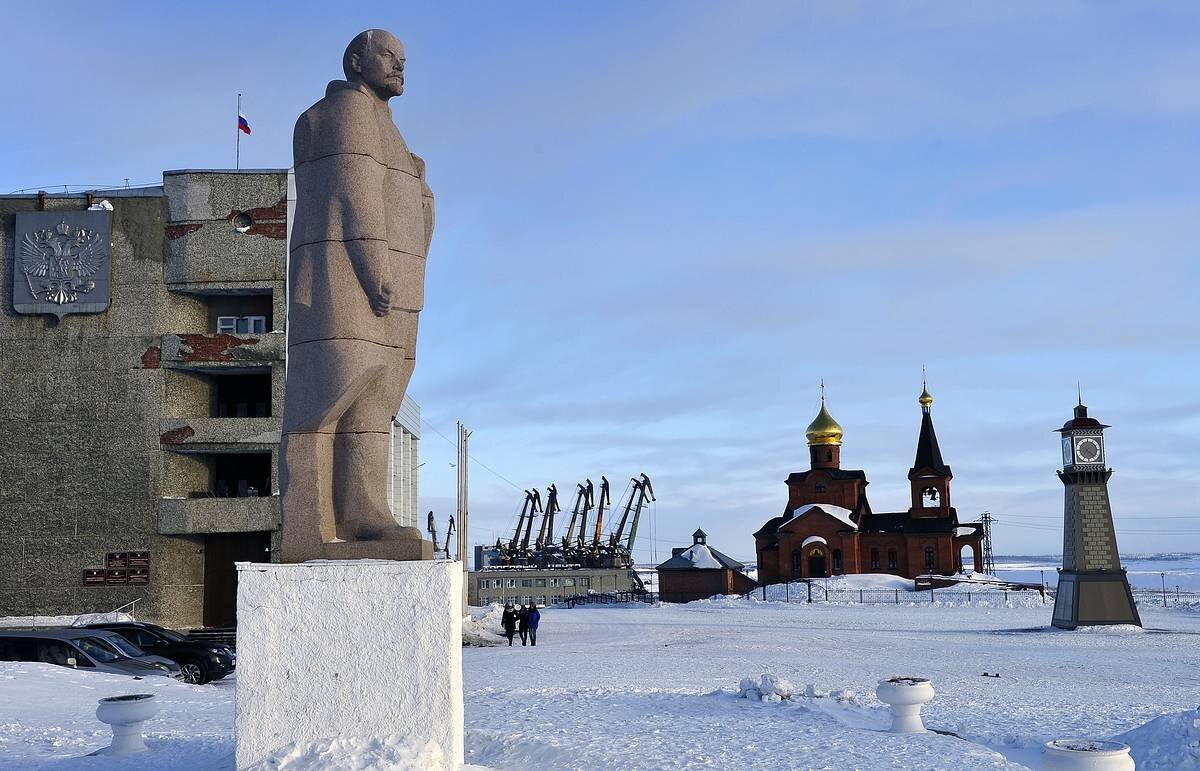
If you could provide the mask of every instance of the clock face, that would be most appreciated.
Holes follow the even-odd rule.
[[[1077,462],[1085,464],[1096,464],[1102,462],[1102,450],[1099,437],[1084,437],[1076,438],[1074,442],[1075,450],[1075,455]]]

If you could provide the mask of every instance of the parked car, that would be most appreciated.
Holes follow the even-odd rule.
[[[129,653],[123,652],[121,645],[111,638],[111,633],[83,628],[53,628],[40,630],[0,630],[0,661],[22,661],[47,663],[87,671],[139,676],[170,676],[183,679],[181,668],[169,660],[163,660],[156,656],[146,656],[144,652],[125,642]]]
[[[184,682],[199,684],[221,679],[234,671],[236,667],[236,654],[226,646],[193,640],[175,631],[144,622],[110,622],[90,625],[86,628],[107,630],[116,633],[146,652],[165,657],[177,663],[182,668]]]

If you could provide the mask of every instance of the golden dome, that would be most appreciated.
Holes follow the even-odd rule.
[[[923,382],[923,390],[918,400],[919,404],[924,408],[931,407],[934,400],[927,388]]]
[[[826,408],[824,398],[822,398],[820,412],[807,428],[806,435],[809,446],[828,445],[842,445],[843,429],[832,417]]]

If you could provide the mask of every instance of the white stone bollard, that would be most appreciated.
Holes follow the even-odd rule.
[[[1047,771],[1134,771],[1135,763],[1130,754],[1130,747],[1124,743],[1104,740],[1067,739],[1046,742],[1041,768]]]
[[[895,677],[879,681],[875,692],[879,700],[890,706],[893,713],[893,720],[890,731],[896,733],[922,733],[926,731],[923,725],[920,714],[922,706],[932,700],[935,694],[933,687],[928,679],[912,677]]]
[[[113,732],[113,740],[110,746],[99,751],[97,755],[125,756],[147,751],[141,732],[142,723],[155,715],[159,709],[154,694],[134,694],[100,699],[95,715],[100,721],[110,725]]]

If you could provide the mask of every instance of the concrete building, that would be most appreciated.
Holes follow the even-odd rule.
[[[0,343],[0,557],[0,615],[51,615],[109,611],[135,601],[138,617],[179,628],[231,626],[235,621],[236,562],[277,560],[279,540],[278,457],[284,390],[289,173],[286,169],[263,170],[190,170],[165,172],[161,186],[77,194],[0,195],[0,253],[3,257]],[[392,498],[397,517],[416,519],[419,408],[408,400],[397,412]]]
[[[0,473],[0,615],[51,614],[107,611],[136,600],[138,615],[182,628],[232,624],[236,583],[234,561],[270,559],[279,522],[276,463],[282,412],[285,302],[287,170],[165,172],[162,186],[71,195],[17,195],[0,197],[0,254],[4,254],[3,327],[0,331],[0,377],[7,397],[0,405],[3,464]],[[65,218],[102,198],[110,202],[111,242],[107,268],[111,301],[103,312],[72,312],[62,317],[16,314],[13,295],[27,280],[18,252],[17,213],[43,210]]]
[[[739,595],[747,593],[757,586],[756,582],[744,574],[744,565],[708,545],[706,533],[699,529],[693,534],[693,544],[689,547],[672,548],[672,558],[656,566],[659,598],[664,602],[683,603],[719,595]]]
[[[582,568],[551,568],[500,567],[469,572],[468,577],[468,605],[483,606],[493,603],[519,602],[523,604],[553,605],[575,595],[595,593],[627,592],[632,589],[632,580],[628,569]]]

